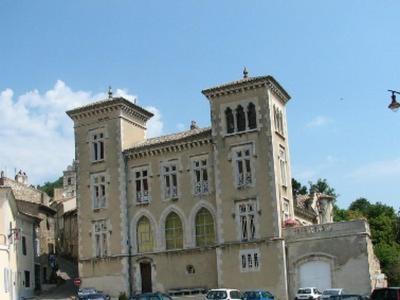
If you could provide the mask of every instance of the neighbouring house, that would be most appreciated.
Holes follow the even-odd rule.
[[[32,297],[37,286],[35,282],[36,278],[34,261],[35,253],[34,242],[36,238],[36,229],[40,221],[40,219],[27,213],[23,212],[18,209],[17,202],[11,188],[0,185],[0,215],[2,216],[0,220],[0,282],[2,287],[0,290],[0,299],[9,300],[28,298]]]
[[[79,272],[83,286],[95,286],[115,297],[122,291],[130,295],[141,292],[164,291],[174,294],[195,292],[215,287],[232,287],[242,289],[266,288],[280,299],[290,299],[300,285],[311,285],[319,288],[340,287],[355,293],[368,293],[378,282],[374,279],[382,275],[373,251],[368,226],[365,221],[332,223],[332,199],[324,195],[314,195],[302,204],[292,197],[290,157],[286,109],[290,96],[272,76],[249,77],[245,69],[243,78],[201,91],[210,104],[211,127],[199,128],[193,121],[188,131],[152,138],[146,138],[146,123],[154,115],[144,108],[121,97],[113,97],[110,90],[108,98],[66,112],[74,122],[77,169],[76,192],[78,212]]]
[[[33,217],[38,222],[34,229],[34,237],[29,245],[33,245],[34,249],[34,268],[35,280],[30,284],[34,285],[35,289],[41,289],[41,284],[49,282],[53,269],[49,260],[50,254],[55,254],[54,216],[56,212],[49,206],[51,198],[45,193],[28,184],[28,177],[25,172],[20,171],[16,174],[15,179],[11,179],[5,176],[3,172],[0,181],[0,187],[9,188],[15,197],[18,210],[21,214]]]
[[[59,255],[76,260],[78,257],[78,227],[77,218],[76,195],[76,162],[73,161],[72,165],[68,166],[67,168],[63,173],[63,187],[54,189],[54,197],[51,206],[56,212],[55,221],[56,250]]]

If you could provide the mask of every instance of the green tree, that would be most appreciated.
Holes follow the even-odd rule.
[[[44,192],[51,197],[54,197],[54,188],[59,188],[63,186],[63,177],[61,177],[56,180],[52,182],[46,182],[42,185],[38,185],[37,188],[38,189]]]
[[[354,211],[362,212],[363,216],[367,217],[369,213],[370,207],[371,209],[371,204],[367,199],[363,198],[358,198],[358,199],[352,202],[349,207],[349,210]]]
[[[297,195],[304,195],[308,194],[308,192],[307,187],[302,185],[300,182],[293,178],[292,179],[292,186],[293,196],[295,197]]]
[[[311,183],[313,182],[309,181],[309,190],[311,194],[314,193],[322,193],[327,195],[332,196],[336,198],[338,197],[338,194],[336,194],[335,189],[331,187],[330,186],[327,181],[327,179],[323,179],[319,178],[316,183]]]

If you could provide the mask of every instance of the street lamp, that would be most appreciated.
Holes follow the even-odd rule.
[[[391,98],[392,100],[388,107],[390,109],[395,112],[400,108],[400,103],[396,101],[396,94],[399,94],[400,96],[400,92],[393,90],[387,90],[392,93]]]

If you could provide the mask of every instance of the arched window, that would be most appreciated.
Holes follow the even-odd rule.
[[[137,224],[137,239],[138,251],[139,253],[144,252],[148,252],[153,251],[154,240],[153,235],[153,234],[150,222],[148,218],[144,216],[142,216],[139,220]]]
[[[244,110],[242,106],[240,104],[236,109],[236,115],[237,127],[237,131],[244,131],[246,126],[246,123]]]
[[[247,110],[248,128],[250,129],[254,129],[257,127],[256,112],[255,106],[253,103],[249,103],[248,108],[247,106]]]
[[[211,214],[207,209],[203,208],[201,208],[197,214],[195,219],[196,241],[196,246],[201,247],[214,244],[215,242],[215,238],[214,223],[213,218]]]
[[[166,245],[166,249],[176,249],[183,248],[183,232],[182,223],[179,217],[175,212],[171,212],[167,217],[165,223],[165,233]]]
[[[233,133],[234,131],[234,118],[232,110],[228,107],[225,111],[226,123],[227,129],[227,133]]]

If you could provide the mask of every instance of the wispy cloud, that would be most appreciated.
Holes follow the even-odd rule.
[[[14,168],[23,170],[27,172],[31,183],[38,184],[46,180],[51,180],[57,178],[62,174],[62,170],[70,163],[74,156],[73,124],[64,111],[107,97],[105,93],[94,94],[88,91],[74,91],[59,79],[52,88],[42,94],[36,89],[16,97],[11,89],[6,89],[0,92],[0,169],[6,170],[11,178],[14,174]],[[154,118],[148,124],[148,136],[161,135],[163,128],[161,115],[155,106],[147,108],[155,114]],[[126,89],[116,89],[115,95],[124,97],[133,101],[137,96],[129,94]]]
[[[310,121],[310,122],[306,124],[306,127],[310,128],[314,127],[318,127],[323,126],[333,121],[329,118],[325,116],[316,116],[315,118]]]
[[[379,179],[398,177],[400,176],[400,158],[396,158],[391,160],[383,160],[370,162],[364,165],[357,168],[353,171],[349,173],[346,177],[358,181],[374,180]]]
[[[310,166],[301,166],[293,165],[292,168],[293,168],[292,175],[295,179],[303,182],[314,181],[320,178],[325,178],[328,170],[337,163],[341,160],[331,155],[327,155],[324,159],[320,161],[320,162]]]

